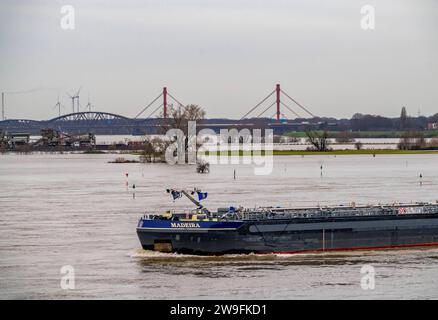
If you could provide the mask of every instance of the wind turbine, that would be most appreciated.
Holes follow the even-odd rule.
[[[67,92],[66,94],[69,96],[72,101],[72,113],[75,113],[75,99],[77,103],[77,112],[79,112],[79,105],[80,107],[79,98],[79,93],[82,87],[81,85],[80,87],[76,93],[77,94],[71,95],[71,94]]]
[[[63,106],[60,102],[59,96],[59,92],[58,94],[58,98],[57,102],[54,106],[53,108],[56,109],[54,108],[58,108],[58,111],[60,117],[61,115],[61,107],[64,108],[64,104]]]
[[[88,102],[85,109],[89,109],[87,110],[91,112],[92,105],[90,101],[90,95],[88,92]]]
[[[72,113],[75,113],[75,101],[76,97],[74,96],[73,96],[67,92],[66,94],[69,96],[72,101]]]
[[[79,94],[82,88],[82,86],[80,86],[80,87],[76,93],[75,97],[77,102],[77,111],[79,114],[80,109]]]

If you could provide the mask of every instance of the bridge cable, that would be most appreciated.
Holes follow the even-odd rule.
[[[41,87],[39,87],[35,88],[26,90],[16,91],[4,91],[2,92],[9,95],[20,94],[24,94],[31,93],[39,91],[43,91],[47,90],[51,91],[60,90],[59,88]]]
[[[262,115],[274,105],[275,105],[276,101],[274,101],[271,105],[267,106],[269,107],[267,108],[261,113],[256,117],[258,118],[262,116],[260,115]]]
[[[146,119],[150,119],[152,115],[156,113],[156,111],[157,111],[164,105],[162,104],[160,105],[146,118],[145,117],[145,121]]]
[[[169,96],[176,102],[181,106],[185,106],[175,98],[168,92],[167,95]]]
[[[282,106],[283,105],[285,107],[294,114],[298,117],[301,118],[301,116],[291,108],[282,102],[280,102]]]
[[[163,93],[159,93],[161,94],[157,97],[150,103],[139,113],[133,118],[136,119],[147,109],[156,101],[161,97]]]
[[[291,97],[285,92],[281,89],[281,92],[294,102],[296,104],[310,115],[313,117],[317,117],[316,116],[303,106],[294,99]]]
[[[254,107],[241,118],[240,120],[243,120],[245,118],[253,111],[269,98],[272,94],[274,94],[276,90],[273,90],[270,94],[261,101]]]

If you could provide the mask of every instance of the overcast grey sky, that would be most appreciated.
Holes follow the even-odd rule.
[[[17,91],[38,88],[60,88],[61,101],[66,107],[65,112],[71,112],[71,102],[64,92],[73,91],[82,85],[81,104],[86,106],[88,92],[97,110],[133,116],[165,87],[184,104],[195,103],[205,108],[208,117],[239,118],[280,83],[283,89],[318,116],[350,117],[356,112],[398,116],[404,104],[410,115],[438,113],[438,0],[379,0],[287,1],[227,0],[217,1],[199,0],[107,1],[31,1],[1,0],[0,8],[0,91]],[[43,90],[25,94],[6,94],[6,118],[49,119],[58,113],[53,107],[57,99],[57,90]],[[367,4],[374,5],[376,12],[376,29],[364,31],[360,28],[361,7]],[[63,30],[60,26],[62,5],[74,5],[76,17],[76,30]]]

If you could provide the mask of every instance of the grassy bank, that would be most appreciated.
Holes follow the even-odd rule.
[[[383,149],[378,149],[370,150],[364,149],[366,150],[335,150],[323,152],[312,151],[286,150],[274,150],[273,153],[274,156],[287,156],[318,155],[389,155],[393,154],[397,155],[404,154],[438,154],[438,150],[405,150]],[[251,156],[251,151],[244,152],[239,150],[239,156]],[[205,155],[209,156],[218,156],[219,152],[206,152]],[[227,152],[220,152],[221,156],[231,156],[231,151]],[[262,151],[261,154],[263,155],[266,153]]]
[[[348,134],[353,138],[398,138],[402,137],[405,131],[397,131],[353,131]],[[307,138],[305,131],[295,131],[293,132],[287,132],[283,135],[297,138]],[[425,138],[438,137],[438,130],[428,130],[426,131],[421,131]],[[341,133],[338,131],[328,131],[329,137],[336,137]]]
[[[384,155],[389,154],[387,155],[394,154],[438,154],[438,150],[405,150],[383,149],[377,149],[373,150],[369,149],[365,149],[363,150],[336,150],[324,152],[302,151],[274,151],[273,155]]]

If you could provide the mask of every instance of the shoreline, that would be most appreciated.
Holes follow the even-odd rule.
[[[387,149],[365,149],[363,150],[341,150],[319,151],[295,150],[276,150],[272,151],[272,156],[293,156],[316,155],[386,155],[417,154],[438,154],[438,150],[409,150]],[[208,152],[201,154],[207,156],[212,156],[225,155],[231,156],[231,151],[226,152]],[[251,156],[253,152],[247,151],[248,152],[239,151],[238,156]],[[261,155],[265,155],[265,152],[261,150]]]
[[[295,150],[272,150],[272,156],[293,156],[316,155],[400,155],[407,154],[405,155],[426,154],[438,154],[438,150],[409,150],[387,149],[365,149],[361,150],[341,150],[319,151]],[[74,150],[64,151],[55,150],[49,151],[43,151],[39,150],[23,152],[24,151],[10,151],[0,152],[0,156],[8,154],[21,154],[25,155],[36,154],[91,154],[97,155],[100,154],[104,155],[105,154],[141,156],[141,151],[114,150],[108,151],[88,152],[90,151],[72,151]],[[224,151],[222,152],[205,152],[200,154],[204,156],[216,156],[220,155],[225,156],[231,156],[231,151]],[[244,151],[240,150],[238,156],[252,156],[252,151]],[[265,151],[262,150],[260,154],[265,156]]]

